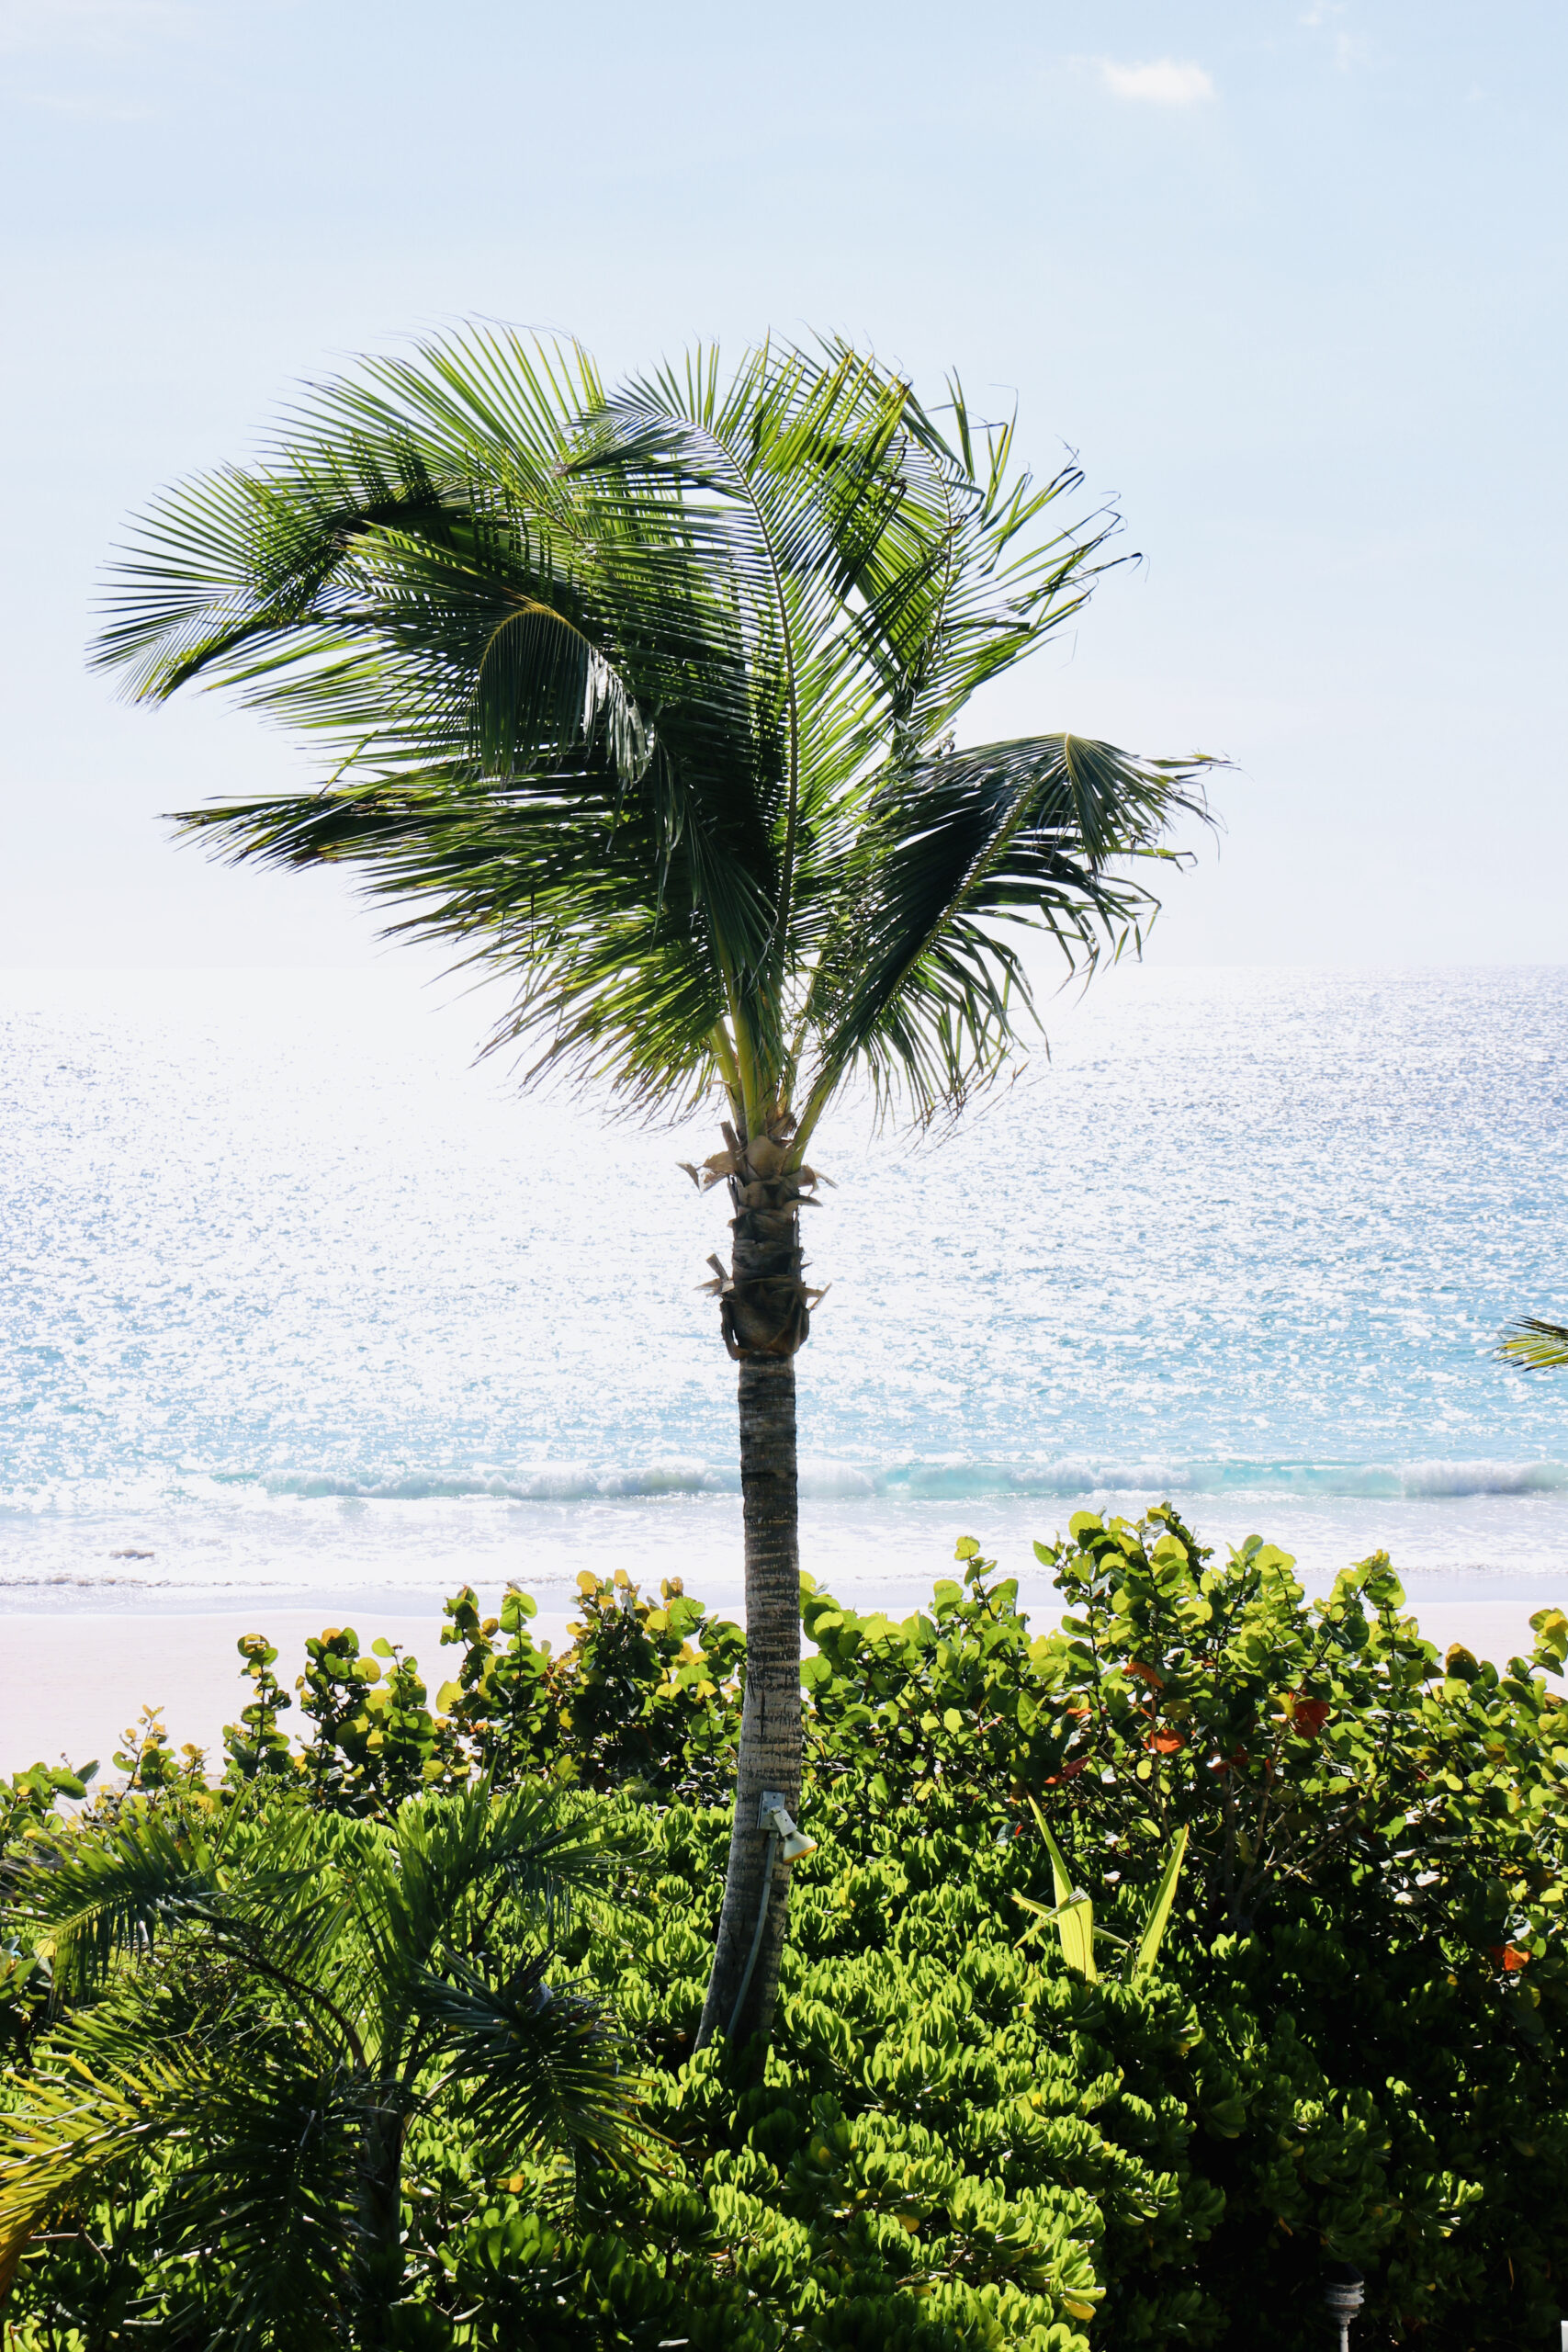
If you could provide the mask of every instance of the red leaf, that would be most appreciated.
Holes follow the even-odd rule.
[[[1162,1755],[1172,1755],[1179,1751],[1187,1743],[1181,1734],[1170,1728],[1164,1728],[1152,1733],[1145,1743],[1148,1747]]]
[[[1295,1729],[1305,1738],[1314,1738],[1320,1734],[1331,1713],[1330,1703],[1292,1693],[1292,1717]]]

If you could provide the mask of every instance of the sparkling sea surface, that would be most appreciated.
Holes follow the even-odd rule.
[[[502,1062],[473,1063],[485,1012],[451,987],[422,988],[392,958],[367,973],[0,973],[0,1610],[426,1609],[465,1579],[489,1592],[513,1577],[558,1607],[581,1566],[668,1576],[728,1607],[741,1592],[732,1373],[698,1283],[728,1239],[722,1194],[699,1199],[675,1163],[715,1148],[708,1127],[651,1132],[519,1092]],[[814,1280],[832,1283],[800,1364],[804,1565],[845,1598],[913,1605],[971,1532],[1032,1590],[1045,1584],[1030,1548],[1085,1506],[1125,1510],[1169,1495],[1211,1542],[1263,1532],[1296,1553],[1314,1583],[1382,1545],[1418,1597],[1568,1593],[1568,1378],[1506,1371],[1490,1353],[1500,1325],[1528,1310],[1568,1319],[1568,968],[1123,970],[1048,1005],[1051,1052],[944,1141],[874,1138],[853,1105],[821,1132],[811,1157],[838,1182],[808,1220]]]

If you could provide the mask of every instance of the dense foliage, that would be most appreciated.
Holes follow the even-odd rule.
[[[433,2072],[411,2080],[400,2301],[377,2337],[349,2297],[320,2335],[243,2327],[243,2233],[188,2189],[221,2137],[212,2121],[79,2175],[26,2247],[6,2315],[17,2347],[329,2341],[444,2346],[958,2347],[1322,2344],[1324,2264],[1352,2261],[1370,2282],[1359,2340],[1454,2347],[1546,2343],[1561,2303],[1554,2249],[1568,2193],[1568,1964],[1562,1925],[1568,1713],[1545,1683],[1568,1654],[1568,1619],[1542,1611],[1534,1658],[1497,1669],[1422,1644],[1381,1555],[1309,1607],[1285,1555],[1256,1541],[1217,1566],[1168,1509],[1136,1525],[1080,1518],[1048,1559],[1068,1611],[1058,1632],[1035,1635],[971,1543],[928,1610],[898,1623],[805,1594],[808,1823],[819,1849],[795,1869],[779,2018],[760,2086],[722,2048],[691,2052],[721,1887],[744,1637],[682,1592],[587,1578],[573,1645],[560,1657],[533,1640],[525,1595],[486,1620],[467,1592],[447,1605],[454,1672],[431,1694],[413,1662],[335,1628],[313,1644],[296,1697],[310,1737],[292,1747],[269,1644],[241,1644],[251,1692],[217,1777],[151,1730],[122,1758],[123,1785],[62,1818],[85,1784],[36,1768],[6,1794],[12,2109],[20,2117],[0,2201],[8,2226],[39,2119],[130,2004],[199,1995],[207,1929],[160,1926],[90,1984],[49,1930],[62,1885],[133,1838],[363,1839],[378,1854],[513,1785],[606,1858],[570,1916],[492,1928],[491,1979],[525,1967],[579,2018],[635,2045],[640,2121],[632,2141],[559,2134],[515,2117],[506,2149]],[[1131,1954],[1184,1826],[1186,1853],[1157,1968],[1139,1972]],[[255,2030],[287,2042],[291,2010],[250,1984]],[[1074,1883],[1066,1917],[1036,1807]],[[1067,1956],[1092,1915],[1097,1982]],[[476,1963],[457,1947],[429,1955],[434,1981]]]

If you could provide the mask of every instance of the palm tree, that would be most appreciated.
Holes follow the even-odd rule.
[[[604,1888],[617,1859],[600,1838],[536,1793],[497,1799],[482,1785],[457,1795],[410,1800],[390,1825],[320,1815],[285,1802],[238,1805],[218,1823],[193,1809],[125,1810],[117,1823],[78,1835],[20,1874],[15,1899],[40,1939],[51,1940],[56,1990],[82,2006],[49,2045],[0,2129],[0,2297],[36,2233],[98,2192],[142,2216],[136,2265],[156,2291],[186,2277],[193,2324],[203,2293],[220,2299],[223,2343],[381,2348],[393,2341],[405,2279],[402,2230],[405,2143],[420,2121],[459,2115],[495,2169],[507,2173],[528,2152],[555,2149],[615,2159],[629,2152],[635,2098],[620,2040],[592,2005],[547,1984],[551,1931],[562,1927],[571,1896]]]
[[[678,1118],[718,1095],[724,1145],[693,1176],[729,1188],[732,1262],[711,1259],[724,1343],[738,1364],[748,1658],[732,1848],[702,2037],[766,2030],[783,1936],[790,1866],[760,1815],[765,1791],[796,1805],[801,1773],[795,1360],[810,1327],[799,1217],[819,1184],[807,1157],[829,1105],[857,1073],[879,1108],[926,1122],[958,1110],[1001,1070],[1032,1010],[1018,928],[1046,932],[1074,970],[1138,942],[1156,904],[1134,863],[1171,858],[1169,823],[1203,806],[1198,762],[1149,761],[1062,733],[956,749],[953,731],[971,694],[1040,646],[1090,594],[1115,518],[1057,521],[1082,478],[1071,465],[1041,487],[1013,467],[1013,426],[977,425],[954,382],[942,427],[897,373],[847,347],[753,350],[727,379],[712,350],[608,390],[583,351],[477,330],[310,392],[263,465],[215,473],[164,496],[127,554],[96,659],[154,702],[195,680],[222,686],[324,746],[328,770],[318,789],[187,812],[182,821],[228,856],[290,865],[344,861],[403,911],[393,931],[442,941],[512,979],[514,1004],[491,1042],[532,1048],[528,1077],[565,1073],[633,1111]]]

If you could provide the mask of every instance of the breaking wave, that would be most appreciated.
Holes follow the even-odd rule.
[[[848,1505],[876,1498],[937,1502],[997,1497],[1158,1498],[1278,1497],[1436,1501],[1489,1497],[1530,1498],[1568,1494],[1568,1464],[1553,1460],[1430,1459],[1394,1464],[1265,1459],[1115,1458],[1083,1453],[1014,1460],[932,1455],[875,1462],[824,1457],[803,1458],[799,1478],[803,1500]],[[421,1468],[400,1465],[367,1469],[319,1466],[207,1470],[188,1463],[159,1472],[149,1469],[128,1485],[88,1479],[0,1493],[0,1515],[37,1518],[209,1500],[247,1510],[290,1503],[582,1505],[737,1495],[739,1476],[734,1464],[675,1455],[624,1464],[562,1462]]]
[[[867,1491],[939,1498],[1016,1494],[1066,1498],[1078,1495],[1237,1497],[1312,1496],[1404,1499],[1542,1495],[1568,1491],[1568,1464],[1551,1461],[1430,1460],[1397,1464],[1267,1460],[1108,1460],[1087,1456],[1070,1456],[1024,1463],[928,1460],[892,1466],[874,1476]]]

